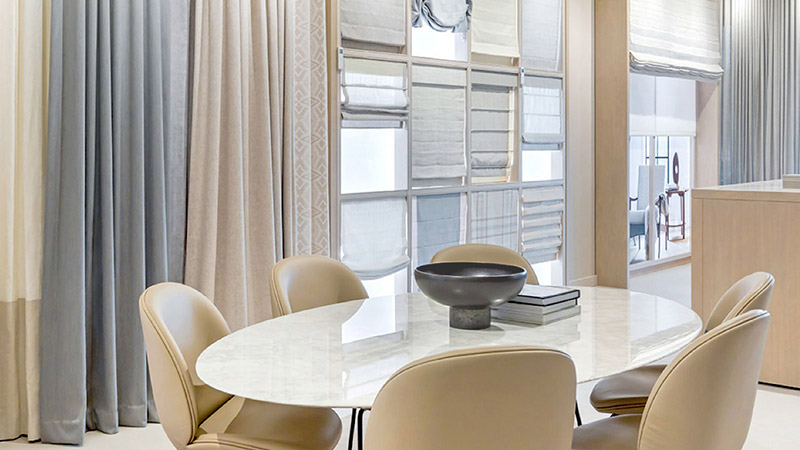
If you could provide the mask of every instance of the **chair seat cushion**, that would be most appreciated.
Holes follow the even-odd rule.
[[[628,212],[629,218],[629,224],[644,224],[646,220],[646,216],[647,210],[632,210]]]
[[[310,449],[331,450],[336,446],[341,435],[342,425],[341,420],[332,409],[291,406],[248,400],[238,397],[234,397],[217,410],[202,423],[195,439],[187,448],[198,450],[226,450],[230,449],[265,450],[285,450]]]
[[[648,398],[658,378],[665,368],[666,364],[655,364],[627,371],[604,379],[597,384],[592,391],[590,397],[591,404],[598,412],[612,414],[642,414]]]
[[[593,422],[574,429],[572,450],[637,450],[639,426],[643,416],[637,414],[617,416]]]

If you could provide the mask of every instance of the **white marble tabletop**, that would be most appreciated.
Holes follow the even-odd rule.
[[[554,323],[540,326],[494,320],[491,329],[476,331],[449,328],[447,309],[419,293],[357,300],[296,313],[263,322],[238,331],[214,343],[201,354],[196,365],[197,375],[204,383],[223,392],[251,399],[296,405],[345,408],[370,407],[377,393],[388,378],[405,364],[424,357],[456,349],[497,345],[540,345],[564,350],[574,359],[579,383],[590,381],[654,362],[683,348],[701,332],[701,319],[689,309],[668,299],[630,291],[599,287],[581,289],[581,315]]]

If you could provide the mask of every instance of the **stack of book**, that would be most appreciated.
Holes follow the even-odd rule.
[[[492,309],[492,317],[497,319],[514,321],[542,325],[577,315],[581,312],[578,303],[580,295],[580,290],[553,286],[526,285],[516,298]]]

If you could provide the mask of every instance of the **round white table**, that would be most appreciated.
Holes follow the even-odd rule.
[[[683,348],[701,332],[701,319],[691,310],[673,301],[651,295],[618,289],[581,287],[581,315],[542,326],[495,320],[489,329],[476,331],[452,329],[448,325],[448,309],[419,293],[357,300],[295,313],[250,326],[221,339],[202,352],[195,367],[201,381],[218,390],[249,399],[304,406],[346,408],[370,408],[378,392],[388,378],[402,366],[420,358],[457,349],[498,345],[539,345],[563,350],[574,359],[578,382],[590,381],[654,362]]]

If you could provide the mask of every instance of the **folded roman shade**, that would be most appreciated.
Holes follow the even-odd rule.
[[[562,37],[562,0],[522,0],[522,66],[531,69],[557,72],[561,71]]]
[[[629,78],[629,136],[696,136],[696,82],[692,80],[669,77],[658,77],[632,73]]]
[[[563,114],[563,85],[561,79],[535,76],[525,76],[523,80],[523,123],[522,138],[525,143],[534,144],[551,144],[562,145],[564,141]]]
[[[563,185],[556,186],[528,188],[522,190],[522,253],[532,264],[556,259],[562,242],[562,218],[564,207],[564,192]]]
[[[343,201],[341,205],[341,261],[347,265],[362,279],[376,279],[395,273],[409,264],[406,224],[407,207],[405,198],[389,198],[384,199],[349,201]]]
[[[446,31],[461,32],[466,32],[469,27],[469,22],[472,5],[472,0],[412,0],[412,26],[419,27],[423,26],[423,21],[429,25],[432,29],[442,32]]]
[[[638,73],[686,78],[702,81],[711,81],[721,79],[723,72],[721,65],[719,1],[715,0],[630,0],[630,62],[631,70]]]
[[[363,121],[374,121],[401,120],[407,117],[408,111],[407,80],[407,67],[405,63],[400,63],[352,58],[345,58],[341,86],[342,118],[346,120]]]
[[[519,82],[518,74],[473,71],[472,75],[471,110],[471,173],[473,177],[507,177],[513,152],[514,126],[514,98],[512,94]]]
[[[464,140],[465,130],[465,118],[466,74],[464,70],[423,66],[413,66],[412,71],[412,179],[417,180],[443,180],[464,177],[466,173],[465,148]]]
[[[416,198],[416,231],[415,235],[416,263],[421,264],[429,263],[435,253],[442,249],[462,243],[465,232],[465,208],[462,208],[462,193],[424,196]]]
[[[477,53],[515,58],[520,56],[519,52],[517,22],[517,0],[479,0],[473,4],[471,25],[472,29],[472,39],[471,44],[472,52]]]
[[[517,251],[519,242],[518,235],[519,190],[503,190],[499,191],[476,192],[472,193],[471,208],[471,221],[472,229],[471,242],[498,245]]]
[[[405,46],[406,41],[405,30],[405,0],[340,0],[340,31],[343,39],[398,47]]]

